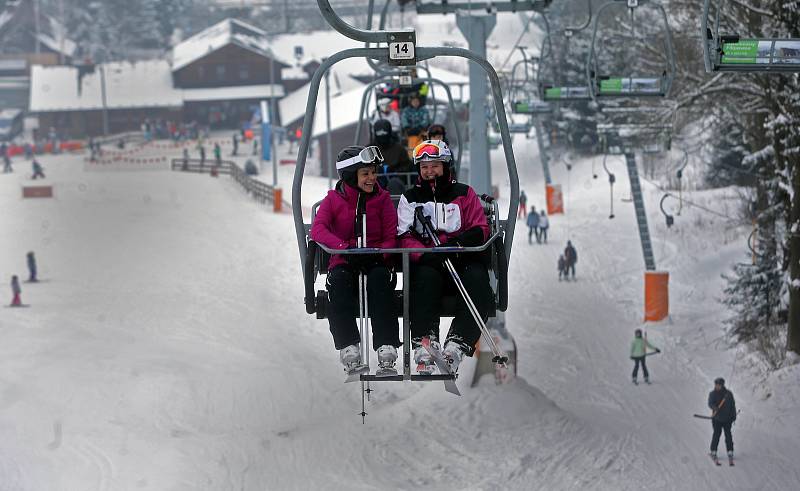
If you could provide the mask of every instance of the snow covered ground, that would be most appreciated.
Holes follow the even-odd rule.
[[[668,231],[657,207],[661,195],[651,184],[644,185],[657,264],[670,272],[671,320],[643,326],[662,354],[648,359],[653,385],[631,385],[628,351],[633,329],[642,326],[643,264],[632,205],[618,200],[627,194],[627,179],[622,160],[609,162],[616,175],[615,220],[608,220],[608,186],[604,176],[592,180],[590,159],[576,161],[569,179],[568,215],[553,217],[549,244],[529,246],[520,220],[511,261],[511,295],[507,323],[519,347],[519,378],[508,386],[480,385],[456,399],[436,383],[399,383],[378,385],[368,406],[367,425],[361,424],[359,385],[345,385],[326,324],[304,313],[302,284],[291,215],[274,213],[246,197],[231,179],[167,172],[87,172],[81,156],[43,157],[55,199],[20,199],[30,165],[18,160],[14,175],[0,175],[0,271],[6,285],[12,274],[25,275],[25,252],[35,250],[44,283],[23,285],[22,297],[30,309],[0,309],[0,490],[10,490],[526,489],[796,489],[800,391],[796,365],[766,377],[749,355],[728,345],[720,323],[728,314],[718,300],[729,264],[746,260],[745,231],[688,206]],[[714,468],[706,455],[711,425],[690,415],[705,412],[706,397],[715,376],[728,378],[742,412],[733,431],[739,460],[736,468]],[[533,141],[519,138],[514,142],[524,188],[537,208],[543,204],[543,182]],[[577,282],[557,282],[556,259],[569,236],[578,248]],[[735,213],[730,190],[691,193],[690,199],[728,215]],[[307,205],[320,195],[327,180],[307,177]],[[556,163],[552,176],[567,189],[567,169]],[[505,197],[507,182],[494,153],[495,176]],[[280,185],[289,192],[292,167],[281,166]]]

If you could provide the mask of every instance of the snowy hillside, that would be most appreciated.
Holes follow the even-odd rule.
[[[35,249],[44,283],[22,286],[27,309],[0,309],[0,490],[521,489],[794,489],[797,485],[798,371],[790,367],[764,380],[745,354],[728,348],[720,325],[727,314],[718,302],[724,272],[744,256],[746,232],[687,206],[668,231],[658,210],[659,191],[645,185],[658,268],[670,271],[671,321],[646,326],[649,339],[664,352],[648,361],[653,385],[632,386],[627,352],[633,329],[642,326],[642,261],[632,205],[618,200],[628,194],[623,162],[610,162],[617,176],[615,220],[608,220],[608,182],[592,179],[590,160],[576,161],[569,180],[568,215],[553,217],[549,245],[530,245],[520,221],[512,256],[508,326],[519,346],[519,378],[509,386],[480,385],[456,399],[438,384],[388,383],[376,388],[361,425],[359,387],[345,384],[326,323],[304,314],[300,271],[290,214],[277,215],[248,199],[230,179],[168,172],[87,172],[80,155],[42,158],[56,197],[51,200],[21,200],[20,186],[27,182],[28,163],[16,162],[16,173],[0,176],[2,218],[0,268],[4,281],[25,271],[25,252]],[[704,412],[711,379],[726,376],[742,410],[734,430],[739,466],[715,469],[706,455],[711,425],[690,415]],[[543,185],[535,146],[519,138],[514,142],[524,188],[537,208],[543,204]],[[558,282],[554,263],[568,236],[579,250],[578,281]],[[728,192],[692,192],[691,199],[724,213]],[[325,179],[307,178],[308,196],[325,189]],[[554,165],[553,177],[568,189],[564,165]],[[288,190],[292,168],[281,167],[280,184]],[[499,154],[494,154],[495,176],[501,176]]]

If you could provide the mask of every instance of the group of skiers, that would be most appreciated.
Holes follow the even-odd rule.
[[[17,275],[12,275],[11,281],[12,299],[10,305],[12,307],[20,307],[24,306],[21,299],[21,295],[22,291],[19,283],[19,279]],[[33,251],[31,251],[26,254],[26,261],[29,273],[29,277],[27,281],[31,283],[39,282],[37,275],[37,266],[35,256]]]
[[[8,145],[5,142],[0,145],[0,157],[3,161],[3,173],[11,173],[14,171],[9,153]],[[38,160],[31,154],[32,162],[32,179],[45,178],[44,169]]]
[[[402,193],[396,211],[388,192],[379,185],[379,168],[386,159],[378,146],[347,146],[338,155],[336,165],[340,180],[321,202],[311,228],[311,239],[332,249],[344,250],[362,247],[377,248],[431,248],[435,243],[422,222],[425,217],[443,247],[470,247],[482,245],[489,238],[489,225],[479,198],[471,187],[456,180],[451,150],[443,140],[425,140],[413,149],[413,167],[419,175],[416,184]],[[439,340],[441,297],[455,290],[444,263],[446,258],[451,261],[481,317],[486,320],[493,301],[486,258],[480,253],[411,253],[410,316],[411,341],[419,373],[432,373],[433,355],[423,345],[423,338],[429,337],[431,349],[442,354],[454,374],[463,357],[473,355],[480,331],[463,299],[459,297],[455,315],[442,347]],[[360,364],[360,337],[356,324],[358,275],[363,274],[366,280],[367,305],[373,333],[373,347],[377,352],[379,369],[392,370],[397,358],[397,349],[401,344],[398,334],[398,321],[393,302],[392,271],[395,267],[394,258],[385,254],[333,254],[328,265],[327,288],[329,301],[327,315],[335,347],[339,350],[341,362],[349,373]]]
[[[708,406],[712,413],[710,417],[703,417],[712,420],[712,437],[710,447],[710,455],[716,464],[720,466],[717,454],[720,437],[724,432],[726,450],[729,461],[729,465],[733,465],[734,448],[732,434],[732,426],[738,417],[733,393],[725,387],[725,380],[719,377],[714,380],[714,388],[708,395]],[[641,329],[636,328],[634,332],[634,338],[631,343],[630,352],[630,357],[634,364],[632,375],[632,381],[634,385],[638,385],[638,372],[640,365],[644,376],[644,382],[649,385],[650,381],[649,373],[646,364],[646,357],[655,354],[661,353],[661,350],[649,342]]]

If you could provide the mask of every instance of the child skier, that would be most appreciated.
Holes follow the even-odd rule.
[[[657,353],[661,353],[659,349],[649,343],[646,339],[642,337],[642,329],[635,329],[635,336],[631,344],[630,357],[635,363],[632,375],[632,379],[633,383],[638,385],[637,377],[639,365],[641,364],[644,376],[645,383],[649,384],[649,374],[646,366],[645,359],[647,355],[646,351],[648,347],[652,349]]]
[[[11,306],[22,306],[20,295],[21,295],[21,290],[18,279],[17,275],[13,275],[11,280],[12,298]]]
[[[559,281],[563,280],[562,279],[562,275],[566,280],[566,262],[563,254],[559,256],[558,263]]]
[[[322,201],[312,225],[310,233],[311,239],[329,248],[341,250],[358,247],[356,233],[362,230],[361,215],[366,214],[366,246],[373,248],[392,248],[396,246],[397,217],[389,194],[378,185],[376,167],[384,160],[377,147],[348,146],[338,154],[336,166],[341,179]],[[349,374],[360,365],[360,337],[354,313],[358,311],[358,273],[363,272],[367,286],[367,304],[373,331],[373,348],[377,350],[379,369],[392,370],[398,357],[396,348],[400,346],[398,322],[393,303],[394,298],[387,258],[381,255],[334,255],[330,259],[326,285],[329,298],[328,319],[335,346],[340,352],[340,360]]]
[[[43,178],[45,178],[45,175],[43,171],[43,168],[39,162],[34,158],[32,164],[32,168],[33,172],[32,179]]]

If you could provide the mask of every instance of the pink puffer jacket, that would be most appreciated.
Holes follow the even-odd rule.
[[[330,190],[321,203],[313,222],[310,232],[311,239],[329,248],[342,250],[356,247],[355,230],[355,217],[359,191],[340,181],[334,190]],[[388,192],[377,186],[377,191],[366,196],[367,246],[378,248],[396,248],[397,215]],[[331,255],[329,270],[346,262],[344,255]]]

